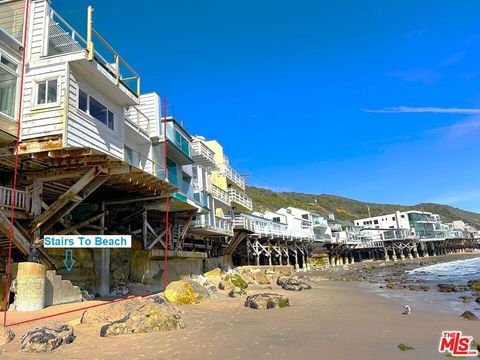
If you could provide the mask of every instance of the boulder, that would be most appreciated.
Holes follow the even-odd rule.
[[[205,299],[209,298],[209,293],[207,289],[196,282],[191,280],[181,280],[179,281],[175,281],[169,284],[165,290],[164,294],[166,299],[171,302],[182,305],[187,304],[192,304],[197,303]]]
[[[412,291],[429,291],[431,289],[430,286],[424,285],[410,284],[412,285],[408,285],[408,289]]]
[[[238,288],[234,288],[236,289],[232,289],[227,295],[233,298],[242,297],[247,295],[247,292],[246,294],[245,290]]]
[[[178,309],[172,304],[164,301],[159,297],[155,299],[147,299],[147,305],[126,314],[121,318],[103,325],[100,330],[100,336],[105,337],[125,334],[142,333],[146,333],[162,331],[169,331],[183,329],[185,326]]]
[[[81,321],[82,324],[99,323],[104,323],[113,321],[119,319],[123,317],[127,314],[140,308],[146,305],[148,301],[146,298],[139,297],[135,298],[122,301],[114,302],[110,304],[94,308],[87,310],[82,314]]]
[[[218,287],[221,291],[222,290],[230,291],[235,289],[235,284],[234,286],[231,282],[224,280],[223,280],[219,282]]]
[[[13,340],[15,336],[14,332],[10,329],[5,327],[0,327],[0,346],[8,343]]]
[[[203,277],[204,276],[211,281],[210,279],[216,279],[221,278],[221,277],[223,273],[221,269],[220,268],[216,268],[212,270],[205,273],[204,273]]]
[[[286,297],[278,294],[268,293],[257,294],[248,296],[245,302],[245,306],[254,309],[263,309],[282,308],[289,307],[290,305],[289,299]]]
[[[468,320],[479,320],[479,319],[473,312],[466,310],[468,311],[463,312],[460,316]]]
[[[75,338],[74,331],[71,326],[64,324],[54,325],[35,329],[26,333],[21,339],[21,350],[27,352],[48,352],[54,350],[62,345],[72,343]]]
[[[277,279],[277,284],[285,290],[296,291],[301,291],[305,289],[311,289],[311,286],[305,282],[294,277],[293,277],[282,276]]]
[[[234,285],[236,287],[237,287],[241,289],[246,289],[248,286],[247,282],[238,274],[229,274],[224,277],[223,281],[227,281]]]
[[[463,303],[467,304],[471,302],[473,299],[473,297],[467,296],[463,296],[459,298],[463,300]]]
[[[438,285],[439,292],[443,292],[447,293],[454,292],[463,292],[468,290],[468,288],[464,286],[460,286],[452,284],[438,284],[437,287]]]
[[[269,277],[263,272],[262,271],[258,271],[253,273],[252,272],[252,277],[258,284],[262,285],[266,285],[271,283],[271,281]]]
[[[476,280],[472,280],[468,281],[467,286],[471,289],[469,290],[476,291],[480,291],[480,279],[474,279]]]

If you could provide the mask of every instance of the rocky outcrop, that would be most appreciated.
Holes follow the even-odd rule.
[[[102,323],[111,322],[123,318],[127,314],[131,312],[135,311],[139,309],[147,304],[148,300],[147,298],[138,297],[136,298],[130,299],[123,301],[114,302],[107,305],[94,308],[87,310],[82,314],[81,321],[82,324]]]
[[[447,293],[454,292],[463,292],[468,290],[468,288],[464,286],[451,284],[438,284],[437,287],[438,285],[439,292],[443,292]]]
[[[265,309],[282,308],[289,307],[290,305],[289,299],[286,297],[278,294],[266,293],[257,294],[248,296],[245,302],[245,306],[254,309]]]
[[[21,350],[27,352],[48,352],[54,350],[62,345],[72,343],[75,338],[74,331],[71,326],[64,324],[60,324],[49,327],[38,328],[28,332],[21,337]]]
[[[188,304],[192,304],[197,303],[210,297],[208,290],[204,287],[196,282],[191,280],[182,280],[178,281],[175,281],[169,284],[165,290],[164,294],[166,299],[171,302],[182,305]]]
[[[311,289],[311,286],[305,282],[295,277],[282,276],[277,279],[277,285],[279,285],[282,289],[286,290],[295,291],[301,291],[307,289]]]
[[[480,279],[476,279],[468,281],[467,285],[470,289],[471,291],[480,292]]]
[[[234,288],[236,289],[232,289],[228,294],[228,296],[233,297],[231,298],[243,297],[247,295],[247,292],[246,294],[245,290],[238,288]]]
[[[468,320],[479,320],[479,319],[473,312],[469,311],[464,311],[460,316]]]
[[[145,298],[140,297],[114,303],[85,311],[81,319],[81,324],[97,324],[99,327],[99,334],[103,337],[113,336],[123,334],[142,333],[146,333],[158,331],[170,331],[184,328],[184,323],[181,317],[181,311],[174,305],[166,301],[159,295],[153,295]]]
[[[14,339],[15,335],[13,331],[13,330],[10,329],[5,327],[0,327],[0,346],[8,343]]]
[[[105,337],[125,334],[142,333],[146,333],[162,331],[169,331],[183,329],[185,326],[178,309],[172,304],[165,302],[161,303],[154,301],[149,301],[146,305],[127,314],[121,318],[103,325],[100,330],[100,336]]]

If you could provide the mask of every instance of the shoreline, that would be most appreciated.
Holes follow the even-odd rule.
[[[365,291],[356,283],[325,281],[314,285],[314,289],[295,292],[279,289],[269,290],[267,286],[253,286],[249,293],[271,291],[288,296],[293,304],[289,309],[255,310],[243,307],[244,298],[221,298],[194,305],[181,306],[187,328],[177,331],[143,334],[123,335],[107,338],[99,338],[97,330],[87,325],[75,326],[76,340],[71,344],[63,346],[52,352],[38,354],[24,353],[19,350],[19,339],[22,333],[39,325],[25,324],[13,328],[17,335],[12,342],[2,347],[2,357],[6,359],[81,359],[85,358],[100,359],[117,359],[121,357],[132,359],[140,359],[148,357],[176,359],[288,359],[294,356],[321,358],[352,359],[353,353],[356,359],[386,358],[391,359],[438,359],[440,355],[437,350],[441,331],[447,329],[458,329],[476,339],[480,339],[480,328],[476,322],[449,315],[437,315],[428,311],[415,311],[409,316],[402,315],[403,306],[395,300],[383,298]],[[401,343],[412,346],[416,349],[403,354],[396,348]],[[63,321],[69,320],[74,322],[77,317],[70,313]]]
[[[367,287],[379,284],[356,281],[327,280],[318,274],[326,269],[296,273],[301,277],[310,279],[313,289],[301,291],[286,291],[275,285],[250,285],[247,289],[248,294],[271,292],[287,296],[293,306],[283,309],[255,310],[244,307],[245,298],[231,298],[224,295],[198,304],[180,306],[186,327],[182,330],[113,336],[101,338],[96,327],[79,322],[82,312],[68,313],[55,318],[22,324],[12,327],[16,334],[14,341],[1,347],[1,357],[7,359],[117,359],[121,357],[130,359],[159,358],[196,360],[215,359],[289,359],[293,357],[347,359],[435,359],[444,358],[443,354],[438,354],[438,345],[442,330],[460,330],[466,335],[473,336],[476,341],[480,340],[480,322],[463,319],[457,314],[438,313],[434,308],[422,308],[413,306],[411,315],[402,315],[404,303],[401,299],[381,296]],[[74,327],[77,338],[72,344],[66,345],[48,353],[26,353],[20,351],[20,338],[26,331],[53,323],[68,323]],[[97,300],[56,306],[32,313],[10,312],[9,317],[11,322],[101,303]],[[480,256],[476,254],[453,254],[426,262],[420,259],[409,266],[430,265],[434,262],[448,262]],[[393,265],[381,267],[378,261],[349,265],[351,273],[357,273],[359,268],[375,266],[374,270],[386,267],[403,270],[406,266]],[[415,347],[412,351],[402,352],[396,347],[401,343]],[[331,271],[341,279],[345,274],[342,266],[343,270]]]

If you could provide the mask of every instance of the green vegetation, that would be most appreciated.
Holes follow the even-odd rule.
[[[395,212],[397,210],[417,210],[435,213],[440,215],[444,222],[450,222],[454,220],[462,220],[476,227],[480,227],[480,214],[462,210],[451,206],[432,203],[425,203],[409,206],[394,204],[385,204],[367,203],[338,196],[323,194],[318,195],[293,192],[275,192],[267,189],[252,187],[247,187],[247,193],[252,199],[254,203],[254,210],[262,212],[268,210],[275,211],[282,207],[286,207],[290,206],[305,209],[325,216],[331,213],[335,214],[336,219],[347,224],[355,219],[368,217],[368,206],[370,209],[371,216],[376,216]]]
[[[415,348],[411,346],[403,344],[404,343],[400,343],[397,347],[400,351],[405,352],[403,351],[415,350]]]

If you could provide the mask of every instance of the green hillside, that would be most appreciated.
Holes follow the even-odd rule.
[[[367,203],[338,196],[323,194],[317,195],[292,192],[276,192],[266,189],[254,187],[247,187],[247,193],[252,199],[254,203],[254,210],[262,212],[268,210],[277,210],[278,208],[291,206],[300,208],[315,212],[325,216],[331,213],[335,214],[336,220],[350,222],[355,219],[368,217],[368,206],[372,216],[395,212],[397,210],[420,210],[439,214],[445,222],[450,222],[453,220],[462,220],[476,227],[480,227],[480,214],[459,209],[451,206],[432,203],[426,203],[410,206],[395,204],[387,204]]]

